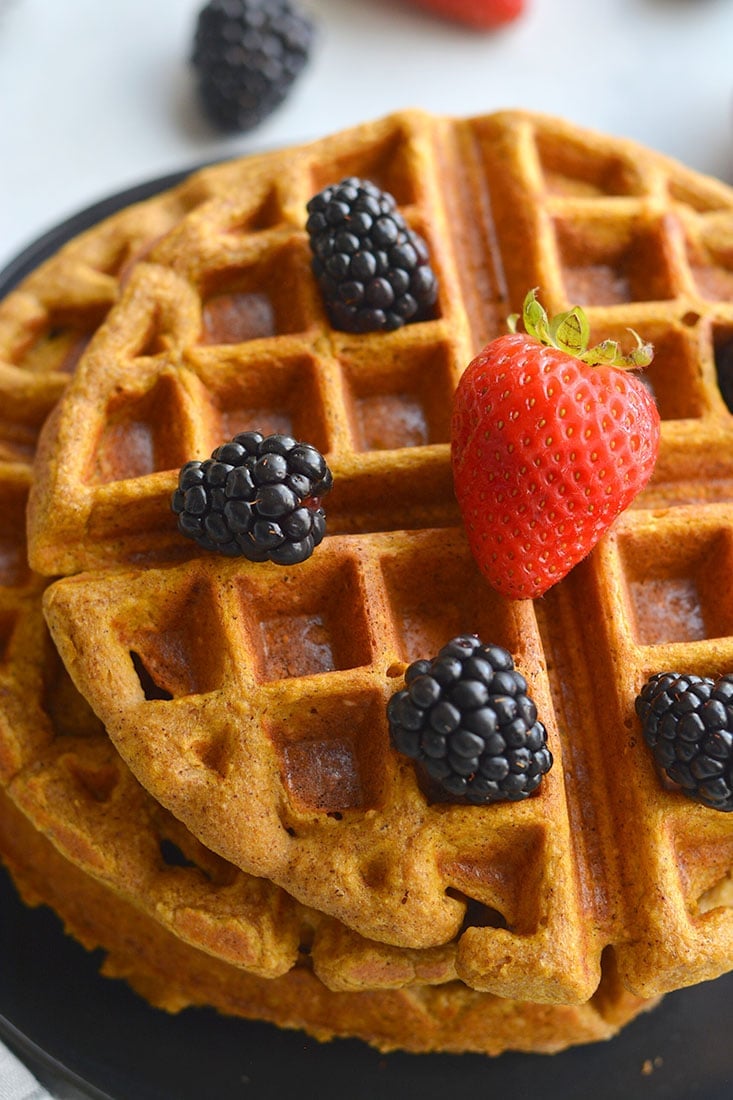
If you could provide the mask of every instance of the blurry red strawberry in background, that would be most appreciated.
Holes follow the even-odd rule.
[[[526,0],[409,0],[415,5],[445,18],[479,29],[490,29],[511,22],[520,16],[525,8]]]

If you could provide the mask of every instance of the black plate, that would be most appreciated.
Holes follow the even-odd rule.
[[[551,1056],[504,1055],[496,1060],[475,1056],[379,1054],[360,1042],[340,1040],[324,1046],[296,1032],[281,1031],[269,1025],[223,1018],[212,1011],[192,1009],[173,1017],[151,1008],[123,984],[99,977],[100,953],[88,953],[63,933],[57,917],[47,909],[29,910],[21,904],[6,873],[0,869],[0,1037],[21,1055],[58,1098],[75,1100],[283,1100],[300,1094],[306,1100],[445,1100],[449,1097],[501,1097],[505,1100],[637,1100],[730,1100],[733,1095],[733,975],[669,995],[658,1009],[637,1019],[613,1040]],[[66,240],[123,206],[176,183],[186,173],[178,173],[131,188],[92,206],[42,236],[0,273],[0,297]]]

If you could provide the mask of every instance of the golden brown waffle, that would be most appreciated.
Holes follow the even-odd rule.
[[[25,562],[24,513],[30,478],[28,469],[20,464],[0,464],[0,481],[7,519],[0,557],[0,782],[34,822],[69,858],[145,906],[161,920],[202,943],[215,938],[218,950],[263,973],[278,973],[292,965],[297,955],[299,929],[293,904],[289,918],[283,915],[276,888],[246,877],[206,853],[137,784],[111,746],[98,719],[74,689],[50,641],[41,610],[42,578],[32,575]],[[168,849],[184,863],[182,847],[188,851],[188,866],[168,866],[163,856]]]
[[[510,1050],[552,1053],[572,1045],[607,1039],[637,1015],[654,1005],[631,995],[610,971],[589,1004],[577,1006],[557,1006],[521,1003],[475,992],[456,982],[435,990],[425,987],[403,990],[339,993],[328,990],[305,964],[278,978],[258,978],[197,951],[65,861],[41,834],[35,831],[0,790],[0,852],[28,904],[50,904],[63,919],[66,929],[90,949],[100,947],[106,952],[103,974],[125,979],[152,1004],[173,1013],[191,1005],[209,1005],[228,1015],[267,1020],[283,1027],[304,1029],[322,1041],[338,1037],[358,1037],[382,1050],[477,1052],[494,1055]]]
[[[205,849],[139,786],[70,682],[47,635],[39,601],[44,582],[26,568],[22,521],[29,480],[28,469],[15,463],[0,466],[0,485],[9,522],[0,560],[0,700],[0,853],[29,903],[53,905],[71,931],[88,947],[102,946],[108,953],[103,972],[126,979],[152,1003],[173,1012],[191,1004],[210,1004],[224,1012],[305,1029],[322,1039],[354,1034],[382,1048],[474,1050],[494,1054],[508,1048],[545,1052],[609,1037],[653,1002],[633,997],[607,967],[591,1000],[582,1006],[550,1006],[522,1003],[474,993],[455,979],[454,947],[413,951],[368,942],[332,919],[304,908],[272,884],[244,874]],[[417,987],[440,983],[440,996]]]
[[[139,258],[143,257],[151,244],[176,222],[194,201],[194,192],[182,189],[127,207],[72,239],[24,279],[21,284],[0,302],[0,392],[3,398],[0,413],[0,459],[31,462],[40,425],[62,391],[90,337],[118,297],[119,287]]]
[[[24,539],[24,515],[31,470],[21,462],[1,462],[0,483],[7,521],[0,539],[0,779],[31,821],[65,856],[141,908],[186,941],[255,974],[272,977],[288,970],[306,949],[315,972],[333,989],[396,988],[416,982],[443,983],[456,977],[453,945],[417,952],[371,943],[325,915],[308,911],[271,884],[244,874],[208,851],[140,788],[67,676],[47,634],[40,605],[44,581],[28,569]],[[5,416],[0,424],[0,449],[32,458],[33,436],[25,411],[52,403],[67,378],[49,359],[39,366],[30,351],[2,381]],[[139,230],[157,216],[154,207],[149,216],[133,210],[70,243],[61,257],[55,257],[2,304],[7,317],[18,312],[19,300],[31,300],[30,286],[43,287],[47,300],[60,291],[77,264],[81,271],[111,238],[120,250],[124,226]],[[118,286],[106,284],[110,301]],[[13,443],[21,438],[24,444],[19,453]]]
[[[249,972],[271,978],[289,971],[306,952],[316,975],[332,989],[394,988],[415,983],[441,984],[456,979],[454,945],[414,952],[367,941],[334,919],[305,908],[272,883],[244,873],[205,848],[140,786],[115,750],[100,723],[71,682],[48,635],[40,604],[45,580],[31,573],[26,564],[24,517],[30,477],[26,465],[0,463],[0,487],[7,519],[0,551],[0,784],[36,831],[49,838],[64,857],[188,943]]]
[[[228,193],[232,167],[226,163],[184,180],[180,185],[124,207],[75,236],[27,276],[0,303],[0,460],[31,461],[39,428],[60,395],[96,329],[118,297],[120,287],[127,281],[135,265],[146,257],[153,245],[175,226],[183,216],[218,193]],[[208,325],[214,325],[215,306]],[[91,211],[84,218],[86,223],[93,216]]]
[[[84,344],[116,298],[120,278],[131,264],[184,213],[186,206],[168,192],[151,202],[129,206],[72,239],[25,278],[21,284],[5,298],[0,309],[0,336],[2,340],[3,360],[34,372],[52,371],[69,374]]]
[[[585,1002],[599,983],[601,958],[611,958],[628,987],[645,996],[712,977],[733,966],[733,914],[719,904],[733,858],[733,822],[659,787],[641,743],[632,703],[648,672],[666,663],[670,652],[648,646],[656,592],[684,590],[696,606],[703,637],[690,640],[687,616],[672,606],[666,628],[681,644],[675,654],[709,675],[729,664],[730,619],[706,588],[711,557],[722,575],[730,555],[733,422],[715,382],[715,348],[733,336],[732,280],[733,192],[651,152],[544,118],[510,112],[461,122],[407,113],[289,153],[230,166],[229,187],[181,221],[137,266],[120,301],[95,337],[43,439],[31,514],[31,561],[40,572],[75,574],[49,589],[47,616],[64,662],[142,784],[211,849],[369,937],[412,949],[455,943],[457,975],[480,991],[539,1001]],[[657,347],[650,375],[664,422],[656,476],[601,550],[541,602],[504,603],[479,580],[458,527],[450,480],[448,408],[459,371],[534,285],[552,313],[582,303],[595,340],[637,330]],[[557,762],[538,795],[522,804],[479,808],[431,803],[409,765],[389,750],[383,705],[412,657],[429,655],[457,629],[508,646],[529,682]],[[326,451],[336,482],[328,507],[330,535],[311,561],[292,570],[210,558],[182,545],[167,506],[178,466],[246,427],[287,430]],[[384,335],[356,336],[331,332],[310,277],[304,203],[318,187],[350,174],[365,175],[395,194],[410,224],[426,236],[441,286],[437,319]],[[241,295],[264,326],[229,344],[205,325],[209,302]]]

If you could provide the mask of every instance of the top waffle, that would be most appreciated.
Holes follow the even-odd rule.
[[[733,336],[733,192],[650,152],[543,118],[507,113],[461,122],[405,113],[303,148],[230,165],[225,186],[177,223],[136,266],[118,303],[91,342],[42,440],[30,515],[31,562],[41,573],[69,575],[48,589],[46,616],[67,667],[142,784],[214,851],[376,940],[418,949],[456,940],[459,973],[476,988],[534,1000],[584,1001],[598,982],[602,952],[612,951],[628,987],[647,995],[716,975],[733,965],[733,918],[721,903],[733,860],[733,823],[662,788],[638,736],[633,700],[648,673],[671,664],[711,676],[733,666],[733,619],[716,583],[731,566],[733,422],[716,383],[715,351]],[[449,465],[449,401],[460,371],[534,285],[552,313],[580,302],[589,316],[594,341],[637,330],[657,348],[649,375],[663,419],[661,455],[651,484],[588,560],[537,604],[504,602],[480,580],[457,522]],[[432,803],[409,765],[389,749],[384,708],[408,661],[434,651],[457,632],[474,632],[511,650],[531,687],[557,763],[529,801],[481,808]],[[249,427],[286,431],[326,452],[336,482],[328,503],[329,535],[311,560],[290,570],[220,559],[182,545],[168,506],[178,467]],[[437,317],[390,334],[352,336],[330,330],[310,272],[303,209],[315,190],[346,175],[366,176],[395,195],[410,225],[426,237],[441,285]]]
[[[666,425],[659,469],[644,501],[675,501],[688,495],[723,496],[732,473],[724,458],[730,420],[715,380],[715,350],[732,336],[730,189],[630,144],[584,133],[553,120],[506,113],[460,123],[405,113],[302,148],[204,170],[169,196],[162,216],[154,205],[147,215],[163,226],[190,207],[172,231],[136,250],[152,283],[128,298],[128,308],[109,332],[103,354],[116,356],[116,372],[89,367],[75,392],[97,419],[42,465],[51,480],[36,497],[31,552],[34,567],[47,574],[71,573],[111,559],[161,551],[174,554],[177,537],[167,506],[172,470],[193,455],[203,455],[244,422],[289,432],[316,444],[339,474],[329,502],[330,533],[445,524],[456,517],[446,479],[450,400],[456,379],[477,347],[503,329],[506,310],[517,308],[528,285],[538,285],[550,313],[577,302],[586,307],[594,339],[624,339],[629,325],[641,330],[657,351],[648,375]],[[441,283],[438,318],[385,336],[352,336],[330,330],[310,273],[304,222],[305,203],[318,187],[349,172],[368,176],[395,194],[411,226],[426,236]],[[383,494],[387,452],[400,454],[399,476]],[[103,282],[107,307],[118,284],[94,269],[83,282]],[[69,313],[72,302],[55,302],[50,314]],[[169,402],[171,411],[162,424],[158,409]],[[42,354],[54,333],[45,327]]]

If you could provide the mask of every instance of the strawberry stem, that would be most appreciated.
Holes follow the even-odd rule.
[[[643,341],[635,330],[629,329],[637,344],[628,354],[624,355],[618,342],[609,338],[589,349],[590,327],[585,311],[578,305],[549,319],[546,311],[537,299],[537,288],[533,288],[525,297],[521,319],[526,332],[543,344],[556,348],[590,365],[601,365],[637,369],[644,368],[650,364],[654,355],[652,345]],[[508,319],[508,325],[511,332],[516,334],[521,315],[514,313]]]

